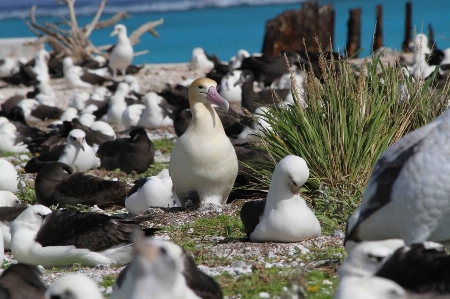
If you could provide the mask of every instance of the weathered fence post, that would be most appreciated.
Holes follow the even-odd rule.
[[[406,8],[405,25],[405,29],[404,40],[402,44],[402,50],[407,52],[410,48],[410,46],[409,45],[412,39],[411,37],[412,31],[412,4],[410,1],[406,3]]]
[[[350,16],[347,25],[348,29],[346,49],[348,56],[352,56],[360,49],[361,45],[361,8],[350,9]],[[356,55],[355,58],[359,55]]]
[[[268,55],[277,56],[283,51],[288,50],[299,51],[306,50],[314,52],[318,51],[318,45],[315,39],[317,37],[320,45],[324,51],[333,51],[329,41],[334,39],[334,28],[335,16],[334,7],[330,5],[319,6],[317,1],[309,1],[303,3],[301,10],[292,10],[286,11],[272,19],[266,22],[265,34],[262,49],[262,53]],[[302,42],[305,38],[305,44]]]

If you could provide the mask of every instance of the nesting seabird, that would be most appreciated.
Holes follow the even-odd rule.
[[[242,107],[246,109],[253,114],[258,106],[267,106],[277,104],[281,102],[276,98],[273,94],[274,90],[280,98],[284,101],[289,93],[290,93],[290,89],[264,89],[256,93],[253,88],[254,86],[255,77],[251,71],[246,70],[241,72],[240,78],[234,83],[238,84],[242,83]]]
[[[141,104],[134,104],[129,106],[128,106],[126,110],[123,112],[122,119],[123,124],[126,130],[127,129],[131,127],[136,126],[137,126],[142,114],[146,107],[145,105]]]
[[[122,94],[114,94],[110,99],[107,111],[106,114],[100,119],[110,124],[122,124],[122,116],[128,105],[127,104],[125,100],[125,96]]]
[[[402,239],[389,239],[388,240],[376,241],[364,241],[359,243],[350,250],[352,251],[347,251],[347,257],[338,269],[339,280],[345,277],[355,277],[364,278],[373,276],[382,266],[386,261],[397,249],[402,247],[405,245]]]
[[[35,191],[38,202],[43,205],[48,206],[57,205],[61,207],[68,205],[75,205],[79,204],[88,205],[96,205],[100,207],[106,207],[114,205],[124,206],[124,200],[130,188],[127,184],[119,181],[104,180],[95,176],[85,175],[80,172],[74,173],[73,168],[66,164],[58,162],[53,162],[41,169],[38,174],[35,181]]]
[[[5,207],[0,207],[0,229],[2,233],[3,237],[3,241],[5,251],[10,249],[11,235],[10,228],[12,221],[13,221],[28,207],[25,205],[19,205],[21,206]]]
[[[250,55],[248,51],[244,49],[240,49],[236,54],[236,55],[230,58],[228,65],[230,70],[232,71],[241,67],[242,61],[244,59],[248,57],[250,57]]]
[[[74,65],[72,57],[65,57],[63,60],[63,66],[64,78],[66,83],[68,87],[73,88],[91,88],[95,85],[102,85],[109,80],[102,76],[91,71],[85,70],[82,67]]]
[[[450,257],[443,249],[443,245],[432,242],[426,242],[405,247],[401,240],[387,240],[383,241],[361,242],[350,253],[338,270],[340,282],[335,297],[339,299],[344,298],[447,298],[450,293]],[[382,297],[381,293],[388,294],[386,290],[390,290],[391,294],[402,294],[406,297]],[[380,297],[373,297],[376,293]],[[350,297],[358,295],[358,297]]]
[[[84,126],[86,127],[90,127],[95,121],[96,119],[95,115],[94,115],[90,113],[83,113],[78,117],[78,121]]]
[[[45,267],[53,267],[70,266],[76,263],[86,266],[95,266],[99,264],[114,265],[121,265],[129,261],[132,257],[131,234],[133,230],[140,229],[139,223],[149,218],[123,219],[102,214],[86,212],[86,213],[73,210],[59,210],[53,211],[42,205],[36,205],[30,207],[15,219],[11,226],[11,251],[17,261],[33,265],[41,265]],[[157,229],[148,228],[143,231],[148,235],[152,235]]]
[[[376,271],[375,276],[385,278],[395,282],[406,290],[410,292],[422,294],[446,295],[450,297],[450,255],[444,251],[444,247],[439,244],[431,242],[426,242],[419,244],[414,244],[409,247],[403,247],[398,249],[383,263],[382,267]]]
[[[215,299],[223,298],[223,294],[219,285],[214,279],[202,272],[197,268],[193,259],[180,247],[172,242],[148,238],[144,238],[141,234],[135,234],[139,236],[134,237],[135,256],[132,262],[122,271],[117,280],[110,299],[125,299],[129,298],[142,299],[147,298],[151,293],[151,298],[158,299],[172,298],[187,299],[198,299],[202,298]]]
[[[242,71],[236,70],[231,72],[222,78],[220,86],[220,92],[219,90],[220,95],[227,99],[228,102],[233,103],[241,103],[242,99],[242,88],[240,84],[236,84],[240,78],[241,72]]]
[[[8,161],[2,158],[0,158],[0,190],[3,190],[13,192],[17,192],[19,191],[18,186],[18,175],[17,171],[13,165]],[[4,140],[1,141],[4,142]]]
[[[32,158],[25,166],[24,168],[27,173],[37,172],[45,166],[53,162],[58,161],[69,165],[83,172],[98,167],[100,163],[93,150],[86,142],[86,135],[84,131],[77,129],[73,129],[68,136],[66,145],[56,147],[56,148],[48,152],[37,157]]]
[[[36,79],[41,83],[45,83],[49,82],[50,79],[48,65],[48,61],[50,58],[50,54],[44,49],[39,50],[35,55],[35,63],[33,69],[33,70],[36,75]]]
[[[70,273],[64,275],[53,283],[45,293],[45,299],[54,299],[58,298],[63,299],[103,299],[103,295],[102,295],[96,282],[95,282],[87,276],[81,273]]]
[[[60,119],[60,118],[64,112],[63,110],[59,108],[40,104],[37,100],[33,99],[23,99],[18,105],[18,107],[22,108],[24,113],[25,119],[27,121],[35,121],[51,119]]]
[[[426,125],[409,133],[387,149],[378,160],[375,165],[363,195],[362,203],[347,221],[346,240],[358,241],[367,240],[379,240],[397,238],[403,239],[407,245],[423,242],[427,240],[442,243],[448,248],[450,244],[450,221],[450,203],[448,199],[450,195],[450,186],[445,183],[445,179],[450,173],[450,157],[443,150],[450,139],[450,111],[445,111],[433,121]]]
[[[174,193],[183,207],[186,201],[186,195],[190,192],[197,193],[201,203],[225,204],[232,188],[238,172],[238,163],[235,151],[223,128],[223,124],[211,104],[215,104],[228,112],[229,103],[216,92],[217,82],[207,78],[201,78],[194,81],[189,87],[189,100],[192,113],[192,121],[184,134],[178,138],[172,151],[169,169],[174,187]]]
[[[44,294],[46,289],[40,278],[41,274],[37,267],[30,265],[20,263],[16,264],[12,264],[6,269],[4,271],[0,277],[0,297],[6,299],[12,299],[16,298],[25,299],[29,299],[44,298]]]
[[[150,129],[162,127],[173,126],[173,121],[172,117],[174,107],[168,104],[165,99],[153,92],[148,92],[144,97],[144,102],[145,108],[141,115],[137,125],[143,127]]]
[[[252,203],[245,203],[241,210],[240,215],[247,235],[252,242],[298,242],[310,237],[318,237],[321,233],[321,227],[318,220],[303,198],[298,193],[302,185],[306,182],[309,177],[309,169],[304,159],[293,155],[289,155],[282,159],[277,165],[272,176],[272,179],[264,209],[262,216],[256,214],[253,208],[259,206],[258,210],[260,213],[262,202]]]
[[[96,121],[91,124],[90,129],[95,132],[98,132],[102,134],[110,137],[113,139],[117,138],[114,130],[108,123],[101,121]]]
[[[64,112],[60,119],[61,122],[65,121],[69,121],[69,122],[73,120],[73,119],[78,117],[78,111],[77,109],[72,107],[68,107]]]
[[[208,57],[203,48],[197,47],[193,49],[189,67],[190,70],[205,69],[212,69],[214,66],[214,62],[210,59]]]
[[[23,141],[27,141],[21,134],[17,132],[17,129],[15,125],[8,121],[0,124],[0,152],[7,153],[5,152],[21,153],[25,153],[29,152],[28,147]]]
[[[297,64],[300,57],[298,53],[291,51],[286,51],[286,52],[277,56],[264,55],[258,56],[251,56],[243,59],[241,65],[240,70],[246,70],[251,71],[254,75],[256,81],[265,83],[266,86],[269,86],[275,80],[281,76],[285,73],[287,69],[286,64],[286,60],[284,54],[286,54],[288,60],[290,65]]]
[[[129,173],[133,171],[140,173],[145,172],[154,161],[155,150],[154,145],[143,128],[138,128],[130,131],[130,138],[124,138],[106,142],[101,145],[96,155],[100,158],[102,168],[109,170],[114,170],[118,168],[125,173]]]
[[[168,169],[164,169],[155,176],[144,178],[136,181],[134,186],[130,190],[125,200],[125,206],[132,214],[137,215],[151,207],[172,207],[176,205],[173,198],[172,187],[173,186],[171,178],[170,178]]]
[[[120,71],[124,77],[126,74],[126,70],[130,65],[133,59],[134,53],[133,48],[127,35],[127,28],[122,24],[118,24],[114,27],[114,31],[111,33],[111,37],[117,35],[117,42],[113,48],[109,60],[109,67],[111,68],[113,76],[116,77],[116,74]]]
[[[0,207],[16,207],[20,205],[20,201],[18,197],[16,195],[9,191],[4,191],[0,190]]]

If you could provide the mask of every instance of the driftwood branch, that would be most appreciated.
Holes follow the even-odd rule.
[[[69,18],[59,17],[62,19],[51,23],[47,22],[39,23],[36,20],[35,13],[37,6],[35,5],[30,8],[29,19],[24,18],[24,21],[28,28],[39,37],[35,44],[40,44],[46,42],[50,45],[57,57],[71,56],[76,64],[90,58],[95,54],[102,55],[106,57],[110,54],[104,51],[112,47],[110,45],[99,47],[94,46],[89,38],[93,31],[109,27],[114,25],[121,20],[130,16],[124,11],[119,12],[107,20],[99,21],[104,10],[107,0],[101,0],[100,4],[96,13],[91,22],[84,27],[80,28],[78,24],[75,8],[75,4],[76,0],[57,0],[58,5],[64,5],[68,8]],[[162,18],[159,20],[146,23],[141,26],[131,34],[130,39],[133,45],[139,43],[139,37],[146,32],[149,32],[158,38],[158,32],[153,28],[164,23]],[[135,54],[140,55],[148,53],[148,51],[142,51]]]
[[[97,24],[105,6],[106,2],[106,0],[102,0],[96,14],[91,23],[86,26],[87,29],[85,33],[85,37],[86,35],[87,39],[95,28]]]
[[[141,50],[143,51],[136,52],[134,53],[134,57],[144,55],[149,53],[151,51],[147,50]]]
[[[129,38],[131,44],[133,45],[137,44],[141,41],[139,40],[140,36],[147,32],[151,33],[153,35],[158,38],[160,36],[159,35],[154,28],[162,24],[163,24],[164,20],[162,17],[160,20],[154,21],[149,22],[142,25],[137,29],[133,31]]]
[[[95,27],[94,30],[102,29],[105,28],[110,27],[114,25],[121,20],[127,18],[131,16],[124,11],[116,13],[112,18],[102,21],[98,22]]]
[[[68,8],[70,19],[72,26],[72,30],[74,31],[74,35],[76,35],[76,31],[79,29],[74,6],[75,0],[64,0]]]

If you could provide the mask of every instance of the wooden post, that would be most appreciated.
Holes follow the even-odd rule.
[[[383,38],[382,19],[383,21],[382,12],[382,5],[377,5],[376,8],[376,26],[372,48],[372,52],[374,52],[382,47],[383,47]]]
[[[315,39],[318,35],[319,31],[318,30],[319,26],[318,7],[318,2],[314,1],[308,1],[303,3],[301,13],[302,13],[303,27],[302,29],[306,47],[306,51],[315,52],[319,49]]]
[[[332,52],[333,50],[334,35],[335,19],[335,13],[333,5],[324,5],[319,8],[319,42],[324,52]]]
[[[437,46],[434,39],[434,31],[430,22],[428,25],[428,47],[431,49],[437,49]]]
[[[409,45],[412,39],[411,37],[412,31],[412,1],[411,3],[410,1],[406,3],[406,7],[405,26],[405,31],[404,40],[402,45],[402,49],[403,51],[407,51],[411,48],[410,47]]]
[[[349,57],[356,53],[360,49],[361,45],[361,8],[350,9],[350,16],[347,24],[348,28],[347,40],[346,49],[348,57]],[[355,58],[359,56],[356,54]]]

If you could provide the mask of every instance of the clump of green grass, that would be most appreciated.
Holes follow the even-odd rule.
[[[300,103],[297,89],[293,93],[295,104],[275,106],[261,116],[272,128],[263,128],[258,134],[262,141],[258,146],[260,150],[269,152],[273,161],[251,161],[248,166],[254,170],[260,182],[259,190],[267,190],[270,183],[271,175],[277,162],[287,155],[294,154],[304,158],[310,169],[310,178],[305,186],[307,192],[304,196],[309,197],[319,219],[335,229],[337,224],[342,224],[358,203],[365,185],[376,161],[389,146],[410,131],[426,124],[445,110],[450,93],[447,86],[440,90],[432,88],[432,78],[418,83],[397,65],[385,65],[377,55],[357,68],[344,60],[326,62],[322,54],[319,61],[323,76],[321,81],[315,78],[312,72],[308,73],[305,88],[306,108]],[[399,82],[405,82],[410,98],[406,100],[399,89]]]

